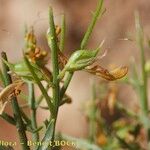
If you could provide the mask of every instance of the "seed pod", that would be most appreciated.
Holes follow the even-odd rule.
[[[126,75],[128,71],[128,67],[124,66],[123,67],[119,67],[111,71],[109,71],[106,69],[98,65],[95,66],[91,67],[93,66],[86,67],[85,71],[86,70],[88,72],[101,77],[107,80],[112,81],[122,78]]]
[[[59,67],[60,69],[64,68],[64,67],[67,63],[68,59],[59,49],[58,53]]]
[[[11,100],[12,97],[16,96],[20,93],[20,89],[24,83],[22,80],[19,80],[9,85],[3,89],[0,93],[0,114],[2,114],[9,100]]]

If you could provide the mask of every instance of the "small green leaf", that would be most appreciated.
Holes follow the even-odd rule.
[[[97,6],[96,10],[93,14],[95,15],[93,15],[91,23],[90,23],[86,32],[81,43],[81,47],[80,45],[81,49],[82,49],[86,47],[91,36],[93,30],[97,21],[97,20],[101,18],[104,12],[103,5],[103,1],[105,0],[99,0]]]
[[[52,141],[53,135],[54,121],[54,119],[52,119],[47,128],[46,134],[42,140],[41,144],[42,143],[41,147],[40,145],[37,150],[45,150],[49,148],[50,146],[50,142]]]

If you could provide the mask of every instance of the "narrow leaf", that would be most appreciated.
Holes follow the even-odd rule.
[[[96,11],[95,10],[94,15],[90,24],[88,28],[86,33],[85,34],[81,43],[81,49],[84,49],[86,46],[88,42],[94,28],[97,20],[102,16],[104,12],[103,11],[103,0],[99,0]]]
[[[32,66],[26,57],[24,55],[24,60],[30,71],[33,76],[33,77],[38,85],[42,93],[45,98],[48,105],[51,113],[53,112],[53,105],[48,94],[46,89],[44,87],[40,81],[40,80],[34,71],[33,67]]]
[[[54,121],[54,119],[52,119],[47,128],[46,134],[45,135],[41,142],[42,143],[44,143],[40,146],[39,146],[37,150],[45,150],[49,148],[50,148],[50,142],[52,141],[53,135]]]

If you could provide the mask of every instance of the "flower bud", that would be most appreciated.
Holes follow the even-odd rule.
[[[59,79],[63,78],[64,75],[66,71],[73,72],[79,70],[81,70],[90,65],[93,64],[99,51],[100,51],[100,47],[95,50],[78,50],[76,51],[72,54],[64,68],[60,74],[58,78],[61,78]]]
[[[33,28],[32,26],[31,28],[28,32],[28,29],[25,34],[25,49],[26,47],[25,52],[27,52],[33,50],[34,50],[34,49],[36,46],[36,39]]]

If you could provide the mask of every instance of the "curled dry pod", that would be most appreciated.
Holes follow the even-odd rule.
[[[123,78],[127,73],[128,71],[128,67],[124,66],[123,67],[119,67],[111,71],[109,71],[106,69],[98,65],[95,66],[91,67],[93,66],[86,67],[85,71],[86,70],[88,72],[101,77],[107,80],[112,81]]]
[[[64,67],[67,63],[68,59],[59,49],[58,53],[58,57],[59,63],[60,68],[64,68]]]
[[[0,93],[0,114],[2,114],[5,108],[7,103],[8,103],[9,99],[10,101],[12,97],[16,96],[20,93],[20,89],[24,83],[22,80],[17,80],[17,81],[9,85],[3,89]]]

